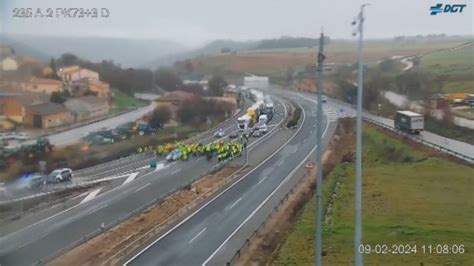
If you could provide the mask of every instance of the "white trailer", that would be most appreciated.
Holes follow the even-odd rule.
[[[267,89],[269,86],[269,78],[267,77],[254,76],[250,76],[248,77],[244,77],[244,86],[250,89]]]
[[[394,118],[394,125],[396,129],[406,131],[413,134],[418,134],[424,130],[424,116],[421,114],[416,113],[411,111],[397,111],[397,112]]]

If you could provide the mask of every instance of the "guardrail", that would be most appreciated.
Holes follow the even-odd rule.
[[[86,168],[75,170],[74,174],[81,177],[90,173],[100,171],[102,169],[108,169],[105,172],[113,172],[117,170],[117,168],[110,169],[109,168],[116,164],[120,164],[124,162],[128,162],[127,166],[134,164],[138,164],[142,162],[153,158],[155,156],[149,152],[145,152],[143,153],[134,154],[125,157],[98,165]],[[48,195],[54,194],[64,190],[71,189],[80,188],[80,186],[70,185],[62,189],[54,189],[43,191],[36,193],[31,193],[23,195],[18,195],[17,197],[8,199],[9,200],[0,201],[0,206],[5,204],[14,203],[23,200],[28,200],[32,198],[38,197],[42,197]],[[220,123],[212,128],[198,134],[184,141],[186,143],[194,141],[203,137],[207,134],[211,133],[220,126],[224,123],[238,115],[241,110],[237,109],[231,117]],[[92,177],[101,177],[99,176],[105,173],[102,170],[102,172],[91,174]],[[98,183],[99,182],[94,182],[90,177],[89,180],[94,183]]]
[[[164,199],[180,190],[185,189],[204,176],[211,174],[223,168],[228,161],[238,160],[238,158],[242,158],[248,154],[245,154],[240,157],[236,157],[229,159],[224,162],[219,163],[213,166],[202,175],[196,177],[184,184],[169,191],[163,195],[154,199],[152,201],[129,213],[123,217],[101,227],[68,245],[63,248],[36,262],[34,265],[41,265],[52,260],[56,257],[73,248],[88,241],[103,232],[141,213],[145,210],[156,204],[160,204]],[[223,189],[234,181],[236,175],[247,167],[248,160],[246,157],[244,164],[232,173],[232,178],[218,185],[216,189]],[[271,132],[248,146],[248,150],[253,149],[254,145],[267,139],[277,131],[276,126]],[[168,224],[172,222],[172,219],[168,219],[162,223]],[[278,124],[280,127],[284,120],[283,118]],[[187,212],[191,208],[186,208]],[[237,111],[234,116],[238,114]],[[180,212],[175,215],[181,214]],[[155,230],[154,228],[149,231]]]
[[[464,154],[455,151],[440,145],[431,142],[417,137],[416,135],[412,135],[402,131],[398,130],[391,126],[376,120],[372,119],[366,116],[374,114],[372,114],[366,110],[363,110],[363,120],[375,125],[379,126],[385,129],[390,131],[408,138],[416,142],[427,146],[449,155],[453,156],[466,162],[474,165],[474,158]],[[355,106],[345,102],[335,99],[331,98],[331,100],[339,104],[344,105],[350,108],[355,108]]]
[[[222,164],[217,167],[212,167],[202,175],[196,177],[184,184],[169,191],[163,195],[157,197],[153,200],[146,204],[138,208],[124,216],[108,224],[104,224],[104,226],[99,226],[99,228],[68,245],[44,258],[36,262],[32,265],[42,265],[52,260],[61,254],[79,245],[84,243],[100,234],[105,231],[133,217],[138,215],[147,209],[156,204],[160,204],[169,196],[181,190],[185,189],[204,176],[208,175],[220,169],[225,165]],[[236,170],[233,175],[242,170],[247,166],[244,165]],[[222,189],[226,185],[230,184],[230,181],[224,183],[218,188]]]
[[[138,110],[139,109],[135,107],[131,107],[124,110],[122,110],[118,112],[110,114],[104,117],[94,119],[75,124],[65,128],[55,131],[48,132],[28,139],[26,140],[33,140],[39,138],[43,138],[47,137],[51,135],[57,134],[74,129],[85,126],[95,123],[119,116],[133,111]]]
[[[431,142],[422,139],[414,135],[398,130],[391,126],[386,124],[367,117],[363,117],[364,120],[368,122],[383,128],[392,132],[396,133],[412,140],[418,143],[428,146],[437,150],[441,152],[445,153],[472,164],[474,163],[474,158],[471,157],[457,152],[447,148]]]
[[[242,255],[249,247],[252,242],[259,232],[264,229],[265,226],[276,213],[280,210],[281,206],[288,201],[290,197],[295,193],[295,188],[304,178],[308,176],[308,172],[304,172],[300,178],[298,182],[295,182],[294,186],[283,196],[281,200],[276,203],[272,210],[262,222],[258,226],[252,233],[244,242],[240,248],[236,251],[230,260],[226,262],[226,266],[234,265]]]

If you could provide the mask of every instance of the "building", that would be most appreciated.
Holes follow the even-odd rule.
[[[88,69],[82,68],[78,66],[69,66],[71,67],[66,67],[61,69],[58,73],[58,77],[59,75],[63,81],[64,82],[69,83],[85,78],[89,80],[99,80],[99,75],[98,73]]]
[[[61,81],[52,79],[42,78],[38,78],[34,77],[26,86],[26,91],[39,92],[44,93],[50,95],[54,92],[59,92],[63,90],[63,84]]]
[[[11,57],[7,57],[0,61],[0,69],[4,71],[16,71],[18,68],[18,62],[13,58]]]
[[[62,105],[54,103],[49,102],[44,104],[31,105],[26,108],[26,112],[24,122],[25,125],[31,126],[37,128],[50,128],[65,125],[73,122],[74,119],[72,114]]]
[[[93,92],[97,93],[97,96],[103,98],[107,98],[107,99],[111,98],[111,93],[110,86],[108,83],[97,80],[89,80],[89,90]]]
[[[0,111],[5,117],[19,123],[23,123],[26,115],[26,109],[31,105],[35,105],[45,103],[49,101],[49,96],[41,93],[4,93],[0,95],[0,101],[2,107]]]
[[[80,121],[104,116],[108,114],[110,107],[107,99],[88,95],[90,96],[85,96],[76,98],[72,98],[68,100],[63,105],[73,114],[75,121]]]
[[[178,90],[175,91],[166,93],[166,94],[159,97],[156,101],[162,103],[170,103],[174,105],[179,105],[184,101],[192,99],[196,97],[197,97],[197,95],[190,93]]]
[[[108,83],[97,80],[85,78],[80,79],[72,82],[72,93],[75,95],[83,95],[85,92],[90,91],[94,92],[99,97],[103,98],[110,99],[112,95],[111,93],[110,86]]]

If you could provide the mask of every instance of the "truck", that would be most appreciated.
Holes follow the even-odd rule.
[[[411,111],[397,111],[394,118],[394,125],[397,130],[401,130],[407,132],[411,134],[420,134],[424,129],[424,116],[421,114],[416,113]]]
[[[267,116],[269,122],[273,117],[274,111],[274,105],[272,101],[270,100],[266,100],[265,103],[265,113]]]
[[[237,122],[238,130],[241,131],[247,130],[250,126],[251,118],[248,114],[246,114],[242,116],[238,118],[237,117]]]
[[[247,76],[249,77],[244,77],[244,86],[250,89],[267,89],[269,86],[269,78],[264,76]]]

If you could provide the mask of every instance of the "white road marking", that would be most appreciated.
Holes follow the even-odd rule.
[[[208,229],[206,227],[204,228],[196,235],[190,240],[189,239],[188,243],[191,243],[197,238],[205,231]]]
[[[259,184],[263,182],[268,176],[265,176],[261,179],[260,180],[258,183]]]
[[[86,213],[87,215],[90,214],[91,214],[99,210],[108,206],[107,202],[106,204],[99,205],[98,207],[91,210]]]
[[[226,210],[229,210],[233,208],[236,204],[242,200],[242,198],[237,199],[234,203],[233,203],[227,207],[226,206]]]
[[[170,174],[172,175],[177,173],[181,171],[181,169],[179,169],[172,171]]]
[[[161,169],[165,168],[165,164],[164,163],[161,163],[157,164],[155,171],[161,170]]]
[[[236,181],[226,188],[213,198],[208,201],[202,206],[191,214],[182,220],[177,224],[147,246],[141,250],[131,258],[122,265],[127,265],[138,257],[144,252],[146,251],[152,246],[168,235],[181,225],[185,223],[207,206],[213,202],[217,199],[223,194],[238,184],[248,176],[255,171],[269,160],[284,148],[291,140],[295,138],[297,134],[301,131],[302,127],[298,127],[298,128],[296,133],[281,146],[269,156],[248,172],[242,176]],[[302,125],[306,119],[306,112],[302,108],[303,120]],[[285,105],[284,106],[285,110],[285,114],[287,114],[287,109]],[[221,247],[220,247],[214,252],[216,253]],[[283,123],[283,119],[279,124]],[[299,104],[298,104],[301,108],[303,107]],[[212,254],[211,257],[215,255],[216,254]],[[208,263],[206,261],[204,264]],[[327,128],[329,124],[328,122]],[[224,241],[227,242],[228,240]],[[207,259],[210,260],[210,258]]]
[[[96,197],[99,193],[101,191],[102,187],[100,188],[99,188],[89,193],[80,203],[81,204],[91,200]]]
[[[283,163],[283,161],[279,161],[277,164],[277,166],[281,166]]]
[[[138,172],[134,172],[133,174],[132,172],[124,182],[123,185],[124,185],[131,182],[137,177],[139,173]]]
[[[280,188],[284,183],[292,177],[295,173],[311,155],[315,151],[317,146],[315,146],[297,166],[290,173],[272,192],[271,194],[267,196],[253,212],[233,231],[209,257],[203,262],[203,266],[207,265],[209,262],[236,233],[259,211],[262,207]],[[329,123],[326,123],[326,126],[324,130],[322,135],[324,136],[329,126]],[[307,97],[303,96],[303,97],[315,103],[317,102]],[[218,198],[223,192],[220,194],[215,197]],[[199,208],[195,213],[201,210]],[[214,198],[209,202],[211,202],[216,198]],[[284,146],[288,143],[286,143],[282,146]],[[201,209],[205,207],[205,204]],[[190,219],[189,217],[185,220]],[[303,123],[305,121],[303,118]],[[304,115],[304,108],[303,113]],[[249,172],[250,173],[253,171]]]
[[[150,185],[152,184],[150,183],[148,183],[136,189],[135,192],[137,192],[149,186]]]

